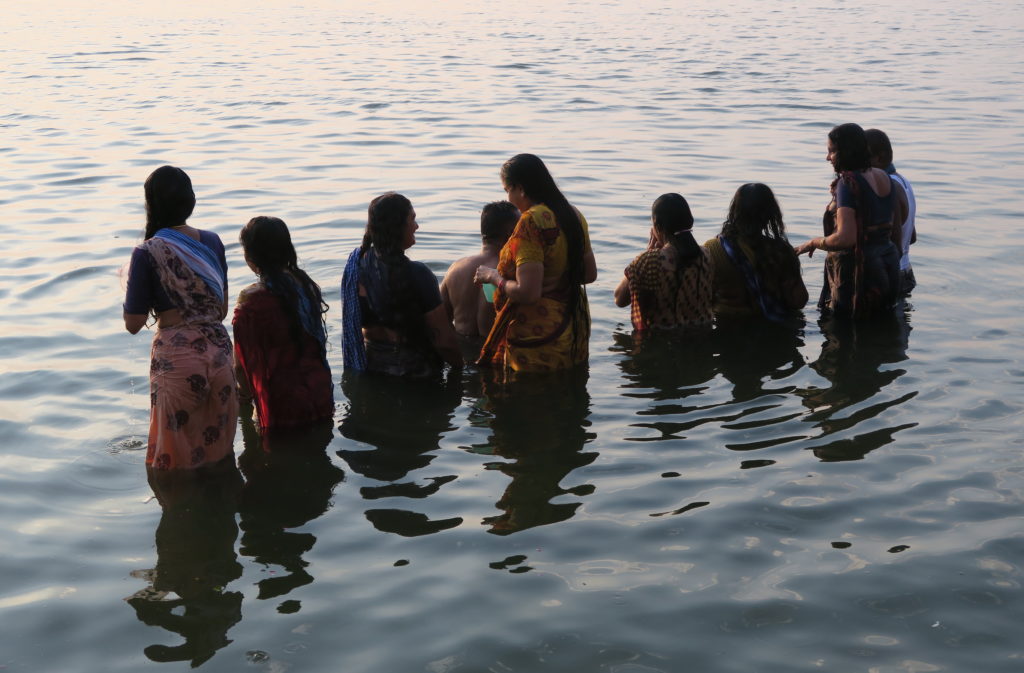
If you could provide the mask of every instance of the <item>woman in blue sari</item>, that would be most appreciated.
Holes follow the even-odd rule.
[[[194,210],[195,197],[189,177],[180,168],[164,166],[154,171],[145,182],[147,224],[143,242],[133,251],[124,306],[124,320],[127,331],[136,335],[153,314],[157,328],[153,339],[150,378],[151,417],[146,461],[147,467],[158,470],[201,467],[232,456],[238,412],[231,341],[222,322],[227,312],[227,268],[222,241],[214,232],[200,231],[185,222]]]

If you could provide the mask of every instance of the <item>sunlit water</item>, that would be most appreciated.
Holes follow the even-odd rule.
[[[1022,332],[1020,207],[1024,12],[1016,2],[932,2],[443,3],[88,3],[4,4],[0,11],[0,212],[2,325],[0,395],[0,669],[23,672],[202,670],[211,671],[610,671],[1022,671]],[[258,213],[287,220],[305,267],[327,290],[338,407],[334,423],[291,446],[264,454],[250,426],[237,435],[242,480],[228,477],[188,490],[170,483],[163,511],[144,476],[149,336],[123,332],[119,275],[143,225],[142,180],[164,162],[187,169],[199,197],[193,224],[219,232],[227,245],[233,291],[252,281],[236,244],[239,226]],[[369,198],[391,188],[411,196],[422,226],[411,254],[441,275],[451,260],[475,250],[479,207],[502,196],[497,168],[521,150],[539,153],[589,222],[601,276],[589,291],[594,322],[589,376],[501,391],[470,371],[440,387],[341,379],[338,285],[344,258],[360,237]],[[737,185],[762,180],[775,188],[795,242],[818,233],[829,180],[824,133],[845,120],[885,129],[919,197],[916,289],[904,321],[854,331],[819,322],[812,308],[799,332],[720,332],[711,339],[632,340],[626,312],[610,302],[622,269],[646,242],[650,201],[664,191],[682,191],[694,206],[699,240],[714,236]],[[820,286],[821,258],[803,262],[812,297]]]

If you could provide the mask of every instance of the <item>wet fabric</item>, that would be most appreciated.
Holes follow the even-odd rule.
[[[892,194],[886,199],[877,197],[863,177],[853,172],[843,172],[832,186],[839,204],[839,191],[853,195],[843,199],[843,203],[853,203],[856,217],[856,243],[852,249],[828,252],[825,263],[826,279],[819,306],[834,313],[861,318],[879,314],[891,310],[896,302],[900,291],[899,252],[891,239],[893,235],[892,227],[886,224],[892,220]],[[827,213],[824,221],[826,237],[835,229],[834,213]]]
[[[568,242],[552,211],[546,206],[539,204],[524,212],[512,235],[500,252],[497,270],[506,280],[515,280],[517,266],[526,263],[543,263],[543,287],[553,288],[543,292],[539,300],[531,304],[520,304],[509,300],[500,289],[495,291],[496,318],[482,349],[478,363],[520,372],[544,372],[565,369],[587,360],[590,331],[590,317],[586,294],[582,286],[570,287],[567,276],[568,262]],[[586,220],[577,212],[583,229],[585,254],[591,250]],[[570,311],[569,302],[570,293],[577,293],[575,312]]]
[[[789,312],[783,300],[778,294],[781,285],[777,283],[772,288],[766,281],[771,280],[764,278],[758,273],[753,264],[754,254],[753,250],[739,241],[733,241],[719,233],[717,240],[730,262],[741,274],[749,296],[759,308],[762,316],[774,322],[782,322],[788,317]]]
[[[158,470],[197,467],[223,459],[232,452],[238,412],[230,339],[223,325],[223,304],[207,280],[192,270],[193,254],[177,240],[154,236],[141,244],[152,259],[162,287],[181,315],[182,322],[172,327],[159,328],[154,336],[151,355],[150,384],[151,417],[146,464]]]
[[[666,260],[660,250],[648,250],[636,257],[626,268],[624,273],[629,282],[631,301],[631,318],[634,329],[640,331],[651,329],[669,329],[683,327],[711,326],[713,320],[712,287],[712,269],[708,252],[701,248],[699,257],[688,264],[680,278],[677,274],[675,263]]]
[[[152,309],[158,313],[175,307],[163,288],[151,257],[144,246],[134,248],[129,268],[127,283],[128,289],[123,307],[125,312],[131,314],[145,314]],[[200,243],[210,249],[214,254],[218,262],[217,268],[221,270],[221,275],[226,286],[227,281],[226,272],[227,266],[224,247],[216,233],[208,231],[199,231]]]
[[[362,332],[362,318],[359,297],[359,280],[361,272],[361,251],[358,246],[350,254],[344,269],[341,288],[342,306],[342,335],[343,365],[346,370],[366,371],[367,363]]]
[[[291,320],[280,297],[258,282],[239,293],[232,323],[235,340],[235,359],[251,393],[260,428],[264,430],[294,427],[333,417],[334,407],[331,373],[324,356],[324,345],[304,327],[301,340],[296,343],[290,330]]]

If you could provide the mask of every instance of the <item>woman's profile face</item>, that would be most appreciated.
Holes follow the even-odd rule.
[[[534,204],[526,198],[525,193],[522,187],[513,185],[503,184],[504,189],[507,195],[508,200],[522,213],[529,209]]]
[[[827,153],[826,158],[828,162],[832,165],[834,169],[838,170],[836,167],[836,156],[837,152],[835,147],[831,139],[827,139]]]
[[[413,246],[416,242],[415,235],[415,231],[419,228],[417,223],[415,210],[411,208],[406,221],[402,239],[402,246],[403,250],[407,249]]]

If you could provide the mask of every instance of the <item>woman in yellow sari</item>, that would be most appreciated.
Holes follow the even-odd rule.
[[[531,154],[520,154],[508,160],[501,168],[501,178],[509,200],[518,207],[522,215],[511,237],[501,251],[497,269],[481,266],[476,271],[475,282],[495,284],[496,317],[477,363],[517,372],[546,372],[566,369],[587,361],[590,330],[590,315],[584,285],[593,282],[597,275],[596,263],[589,239],[586,220],[563,196],[541,159]]]

